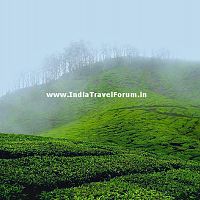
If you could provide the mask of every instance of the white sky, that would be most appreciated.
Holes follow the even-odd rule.
[[[11,86],[14,80],[21,72],[28,71],[41,67],[44,57],[49,54],[59,52],[72,41],[78,41],[81,39],[88,41],[95,45],[101,45],[102,43],[115,44],[130,44],[149,53],[153,49],[166,48],[170,50],[173,55],[184,58],[194,60],[200,60],[200,1],[198,0],[0,0],[0,91]]]

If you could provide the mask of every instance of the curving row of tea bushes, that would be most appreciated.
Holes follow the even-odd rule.
[[[78,187],[63,189],[56,189],[50,192],[43,192],[40,197],[42,200],[61,199],[106,199],[104,200],[113,199],[138,199],[147,200],[151,199],[155,200],[174,199],[180,200],[199,199],[200,193],[200,175],[199,171],[193,171],[186,169],[174,169],[162,172],[144,173],[143,174],[139,173],[120,177],[112,179],[107,182],[96,183],[86,184]]]
[[[40,197],[41,200],[50,200],[57,199],[62,200],[60,199],[71,200],[88,200],[88,199],[92,200],[96,199],[100,200],[132,200],[130,199],[139,200],[170,200],[174,199],[170,197],[154,190],[147,189],[141,188],[141,187],[117,180],[113,180],[106,182],[102,182],[87,184],[77,187],[66,189],[57,189],[51,192],[43,192]]]
[[[25,186],[28,185],[36,187],[52,188],[62,183],[69,186],[76,183],[76,184],[93,180],[100,180],[104,178],[108,178],[122,175],[130,173],[142,173],[159,171],[168,170],[173,168],[169,162],[161,161],[157,160],[153,158],[147,158],[143,156],[132,154],[134,155],[122,155],[100,156],[62,157],[44,156],[46,157],[26,157],[12,160],[2,159],[1,162],[1,174],[2,179],[8,183],[14,182]]]
[[[32,156],[36,155],[40,156],[44,155],[65,156],[80,156],[85,155],[83,156],[90,155],[106,155],[115,154],[111,150],[107,148],[107,149],[81,143],[77,145],[77,144],[71,141],[65,140],[40,137],[32,136],[16,135],[0,134],[0,139],[1,143],[0,150],[0,158],[18,158],[28,156]]]
[[[153,158],[149,153],[139,153],[139,151],[111,151],[111,147],[95,146],[95,144],[75,143],[67,140],[18,135],[12,135],[0,134],[1,142],[1,152],[8,150],[14,157],[6,157],[1,153],[0,168],[0,199],[6,200],[33,199],[65,199],[70,195],[75,199],[147,199],[194,199],[198,199],[200,186],[199,185],[200,181],[199,177],[200,167],[199,163],[194,161],[175,160],[171,157],[159,157],[155,154]],[[73,151],[77,156],[71,156]],[[101,155],[102,152],[107,155]]]
[[[124,175],[131,173],[143,173],[160,171],[172,169],[172,165],[168,162],[158,160],[153,158],[149,158],[141,155],[121,155],[99,156],[56,157],[50,156],[41,157],[37,156],[33,157],[25,157],[17,159],[2,159],[0,164],[1,166],[1,183],[6,184],[16,184],[20,186],[23,186],[28,193],[39,193],[43,190],[51,190],[58,187],[61,188],[74,186],[93,181],[100,181],[114,177]]]
[[[199,199],[200,195],[200,171],[194,171],[187,169],[174,169],[166,172],[157,172],[145,174],[136,174],[127,176],[122,178],[124,182],[125,181],[130,184],[136,184],[143,188],[159,191],[174,198],[178,200]]]

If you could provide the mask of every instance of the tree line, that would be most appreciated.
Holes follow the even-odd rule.
[[[89,70],[93,68],[95,63],[108,61],[113,60],[117,61],[122,58],[131,63],[135,58],[141,57],[145,57],[139,50],[134,47],[130,45],[119,46],[117,47],[112,47],[107,45],[103,45],[103,47],[99,49],[96,49],[92,47],[87,43],[83,41],[73,42],[61,53],[51,55],[46,58],[44,62],[43,66],[41,70],[36,72],[31,72],[21,75],[15,86],[14,90],[25,88],[48,83],[51,81],[56,80],[65,74],[74,72],[80,70],[85,70],[85,69]],[[152,52],[151,58],[170,59],[170,55],[168,50],[163,49],[156,51]]]

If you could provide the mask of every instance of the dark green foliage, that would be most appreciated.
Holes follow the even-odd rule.
[[[101,156],[61,157],[54,157],[50,156],[46,157],[27,157],[16,159],[5,159],[1,160],[1,172],[2,182],[11,184],[16,183],[26,188],[25,191],[36,194],[44,190],[51,190],[57,187],[69,187],[79,185],[86,182],[96,181],[100,181],[114,177],[124,175],[131,173],[143,173],[167,170],[172,169],[172,165],[168,162],[148,157],[144,155],[130,154],[131,155],[124,154],[118,155]]]
[[[84,200],[90,197],[93,199],[97,199],[101,197],[103,199],[110,199],[108,198],[117,199],[175,199],[179,200],[198,199],[200,194],[200,177],[199,173],[200,171],[196,170],[192,171],[187,169],[175,169],[171,170],[160,172],[136,174],[131,175],[112,179],[108,182],[98,183],[94,183],[87,185],[83,185],[80,187],[71,188],[69,189],[55,190],[51,192],[46,192],[42,193],[42,199],[54,199],[56,198],[61,199],[65,198],[70,199],[70,196],[77,200],[82,195]],[[196,164],[189,164],[191,168],[191,166]]]
[[[4,199],[5,200],[18,199],[22,199],[26,197],[25,193],[24,195],[23,192],[23,187],[19,185],[14,183],[12,184],[6,183],[6,180],[5,183],[2,183],[1,181],[0,188],[0,196],[1,194],[0,198]]]
[[[154,190],[149,190],[139,187],[136,185],[132,185],[128,183],[118,180],[112,180],[108,182],[97,183],[93,183],[86,185],[81,185],[83,186],[67,189],[59,190],[55,190],[52,192],[46,193],[42,193],[41,198],[42,200],[63,199],[67,200],[78,199],[86,200],[90,199],[94,199],[111,200],[109,199],[116,200],[128,200],[132,199],[139,200],[169,200],[174,199],[169,196],[165,195],[164,195],[160,192],[158,192]]]
[[[76,144],[64,139],[60,139],[44,138],[35,136],[11,135],[1,134],[1,142],[3,147],[5,143],[9,149],[10,154],[3,158],[0,162],[1,198],[6,199],[54,199],[69,199],[71,194],[74,199],[110,199],[127,199],[131,198],[140,199],[171,199],[179,197],[185,199],[198,199],[199,189],[199,177],[200,165],[196,162],[187,162],[183,160],[176,160],[157,156],[137,151],[127,151],[113,147],[113,152],[110,147],[84,143]],[[58,144],[66,145],[78,154],[70,155],[72,154],[65,154],[61,151],[56,154]],[[40,153],[42,143],[45,150],[47,147],[47,152]],[[56,148],[49,149],[48,142],[55,145]],[[13,155],[18,155],[17,152],[24,153],[14,159]],[[108,182],[89,184],[92,182],[100,182],[102,181],[108,181]],[[79,153],[85,152],[87,156],[83,155],[79,156]],[[34,152],[34,156],[31,155],[27,152]],[[25,142],[30,142],[28,147]],[[36,149],[36,141],[39,144]],[[100,153],[103,149],[104,155]],[[59,187],[61,190],[54,190]],[[21,144],[25,144],[23,149]]]
[[[0,134],[0,139],[1,143],[0,150],[0,158],[18,158],[26,156],[34,156],[38,155],[43,156],[47,155],[62,156],[80,156],[85,155],[83,156],[90,155],[106,155],[113,154],[109,148],[105,149],[98,148],[95,146],[78,142],[78,146],[77,143],[67,140],[55,139],[49,138],[19,135],[14,135]]]
[[[174,197],[179,200],[179,199],[183,200],[192,199],[198,199],[200,195],[200,171],[194,171],[182,169],[174,170],[175,169],[164,172],[158,172],[149,174],[145,174],[133,175],[123,178],[129,183],[133,183],[146,188],[151,189],[162,192],[164,194]]]

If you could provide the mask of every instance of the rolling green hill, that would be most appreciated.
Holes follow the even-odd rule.
[[[198,199],[199,193],[200,142],[200,63],[172,60],[163,60],[148,58],[137,58],[130,64],[124,59],[94,64],[90,70],[83,70],[67,74],[58,79],[47,84],[19,90],[0,99],[0,132],[28,134],[24,135],[1,134],[1,147],[2,185],[0,190],[3,199],[148,199]],[[147,98],[46,98],[46,92],[69,92],[67,91],[122,92],[147,92]]]
[[[90,71],[75,72],[70,74],[65,75],[59,79],[48,84],[19,90],[15,92],[0,98],[0,128],[1,132],[35,133],[52,129],[76,120],[88,113],[101,110],[105,108],[124,106],[125,103],[127,106],[146,105],[166,105],[194,106],[190,109],[198,110],[200,104],[199,101],[200,95],[199,82],[200,68],[198,63],[193,63],[178,61],[165,61],[154,59],[140,58],[130,64],[125,61],[108,63],[96,63]],[[65,92],[68,91],[91,91],[108,92],[112,91],[131,92],[147,92],[149,98],[143,99],[93,99],[89,98],[85,99],[69,99],[53,98],[55,99],[46,98],[46,92]]]

